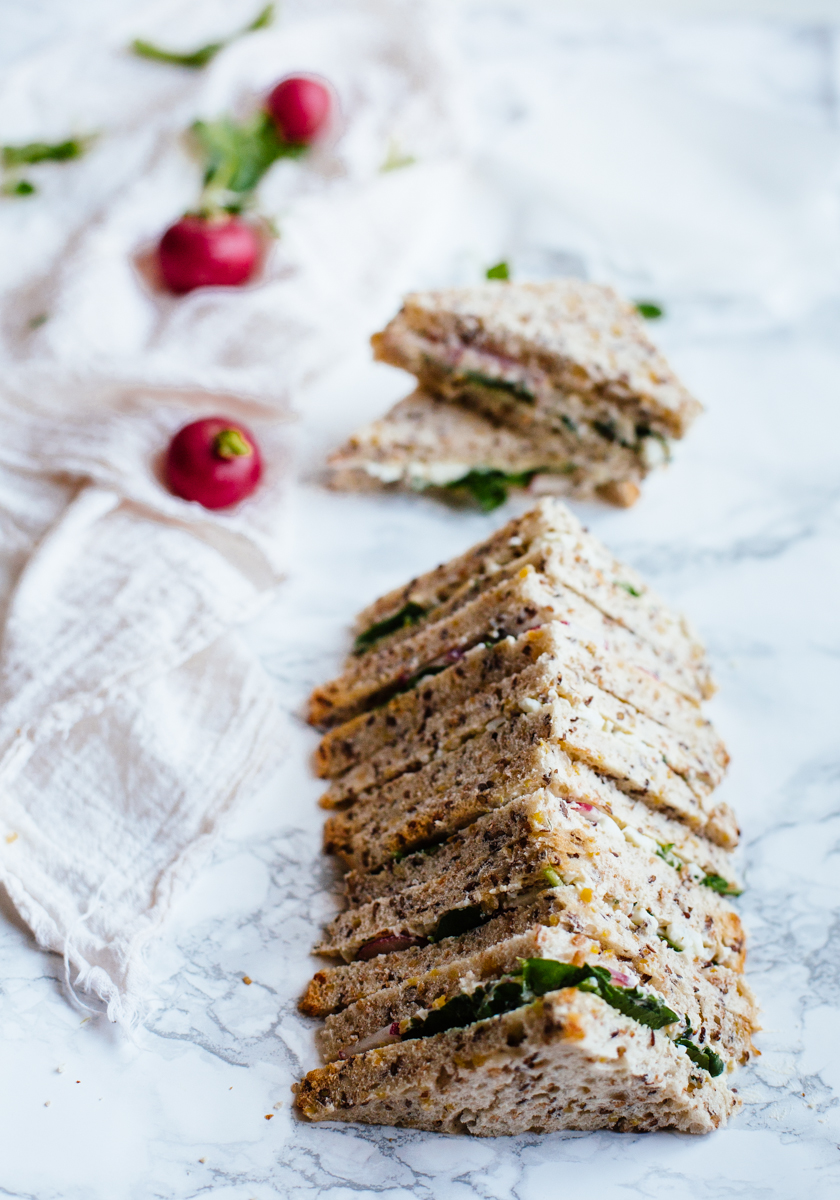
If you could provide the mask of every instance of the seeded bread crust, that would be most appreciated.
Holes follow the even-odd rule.
[[[712,688],[704,652],[690,626],[584,531],[561,504],[546,501],[472,550],[372,604],[358,619],[359,645],[341,677],[312,694],[310,719],[329,728],[316,755],[317,772],[327,779],[325,847],[351,868],[344,882],[348,907],[331,922],[318,949],[346,963],[317,972],[300,1004],[304,1012],[329,1016],[319,1041],[330,1064],[301,1083],[298,1100],[307,1115],[490,1134],[554,1128],[679,1128],[701,1133],[724,1119],[735,1103],[713,1058],[699,1068],[676,1043],[682,1024],[655,1033],[582,991],[567,990],[501,1017],[414,1041],[405,1022],[505,974],[515,974],[522,957],[544,957],[608,967],[618,987],[651,989],[691,1027],[692,1046],[713,1046],[730,1068],[750,1055],[756,1006],[743,980],[744,934],[737,914],[721,893],[736,884],[729,852],[739,837],[733,814],[713,796],[729,762],[723,745],[699,709]]]
[[[359,632],[402,608],[409,601],[416,602],[430,614],[455,596],[463,587],[482,575],[492,574],[496,566],[508,566],[528,553],[537,542],[545,536],[554,520],[565,520],[565,506],[542,502],[520,516],[510,520],[493,534],[459,555],[378,598],[360,612],[355,619],[355,632]],[[393,641],[410,634],[411,630],[393,634]]]
[[[492,1136],[574,1129],[609,1129],[640,1132],[667,1128],[700,1135],[719,1127],[739,1105],[722,1075],[715,1080],[694,1065],[663,1031],[651,1031],[610,1009],[599,997],[567,989],[551,994],[527,1008],[431,1038],[400,1043],[312,1071],[296,1088],[296,1106],[310,1120],[338,1120],[413,1127],[432,1131]]]
[[[389,635],[364,653],[351,655],[342,676],[312,693],[309,716],[313,724],[334,725],[389,698],[388,689],[406,688],[425,669],[442,665],[480,641],[495,640],[499,632],[516,634],[553,619],[565,620],[614,648],[619,658],[650,672],[696,704],[714,691],[703,647],[684,618],[671,612],[632,569],[618,562],[598,541],[590,536],[559,501],[546,498],[528,514],[504,527],[505,538],[491,537],[468,554],[386,596],[359,615],[356,626],[360,634],[411,604],[425,613],[414,624]]]

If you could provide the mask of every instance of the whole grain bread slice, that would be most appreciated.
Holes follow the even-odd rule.
[[[704,649],[685,617],[672,611],[630,566],[619,561],[557,498],[545,497],[534,508],[464,554],[374,602],[357,616],[356,627],[360,634],[411,602],[424,610],[419,622],[438,622],[504,578],[513,578],[526,567],[533,567],[550,585],[558,585],[577,594],[610,620],[622,626],[652,647],[660,658],[694,679],[694,690],[704,697],[713,691]],[[392,637],[405,636],[399,630]]]
[[[664,437],[682,437],[701,408],[653,345],[638,311],[608,287],[570,278],[537,283],[489,282],[479,285],[407,295],[400,313],[372,341],[376,358],[412,372],[425,388],[446,398],[463,400],[520,429],[567,429],[573,436],[584,422],[614,420],[628,445],[643,441],[645,429]],[[615,441],[602,432],[602,441]]]
[[[564,816],[566,809],[610,838],[617,839],[619,832],[626,841],[644,848],[679,871],[685,866],[691,876],[699,881],[708,878],[722,894],[737,895],[741,891],[732,854],[692,831],[682,823],[668,818],[615,789],[599,797],[600,805],[560,798],[559,815]],[[344,892],[348,905],[357,906],[381,896],[395,895],[407,887],[445,873],[457,874],[464,855],[480,854],[488,848],[483,830],[495,829],[491,845],[502,844],[519,800],[513,800],[510,805],[490,810],[472,824],[455,832],[446,840],[409,854],[394,857],[372,871],[350,870],[344,877]],[[480,849],[471,847],[473,837],[480,837],[485,843]]]
[[[411,1127],[442,1132],[495,1136],[569,1129],[610,1129],[640,1132],[663,1128],[702,1134],[720,1126],[739,1105],[722,1075],[715,1079],[694,1064],[663,1030],[652,1031],[610,1008],[600,997],[568,988],[546,996],[528,1007],[430,1038],[398,1043],[311,1071],[296,1088],[296,1107],[311,1120],[340,1120]]]
[[[607,969],[615,986],[649,992],[698,1033],[699,1044],[711,1048],[727,1062],[744,1064],[754,1051],[751,1038],[757,1027],[755,1001],[741,974],[721,967],[708,974],[696,963],[676,962],[677,955],[667,947],[657,954],[627,952],[602,941],[596,948],[585,936],[569,928],[536,925],[524,932],[459,960],[451,961],[415,978],[365,996],[341,1012],[328,1017],[316,1040],[324,1061],[332,1061],[400,1040],[413,1023],[460,995],[470,995],[505,976],[520,976],[524,960],[547,959],[580,967],[585,964]]]
[[[327,482],[334,490],[401,490],[427,492],[440,498],[459,499],[472,487],[474,475],[496,475],[505,487],[527,487],[533,494],[548,493],[582,499],[600,499],[626,507],[639,498],[639,484],[651,467],[628,447],[599,438],[595,446],[582,444],[581,439],[564,428],[535,437],[521,430],[507,428],[485,415],[418,389],[392,407],[383,417],[357,430],[327,461]]]

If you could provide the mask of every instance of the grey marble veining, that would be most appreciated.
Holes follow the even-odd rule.
[[[749,977],[762,1005],[761,1055],[736,1080],[745,1108],[726,1130],[700,1141],[679,1135],[560,1135],[479,1141],[359,1126],[309,1126],[292,1115],[290,1085],[315,1062],[311,1022],[297,1014],[296,1000],[314,965],[308,950],[335,905],[335,871],[320,853],[319,787],[307,766],[316,738],[298,715],[309,688],[336,672],[354,612],[381,591],[467,547],[506,518],[446,510],[419,497],[387,498],[329,495],[314,480],[320,457],[354,424],[400,394],[404,379],[360,357],[307,396],[301,423],[302,484],[296,498],[294,568],[272,607],[244,633],[258,649],[288,718],[286,765],[264,794],[237,817],[149,955],[149,1018],[132,1039],[68,1004],[61,962],[39,952],[7,906],[0,921],[0,1013],[4,1086],[0,1090],[0,1196],[46,1200],[154,1200],[383,1197],[387,1200],[547,1200],[551,1197],[831,1200],[840,1194],[840,533],[840,360],[837,290],[793,311],[769,308],[762,294],[728,292],[716,303],[706,287],[655,279],[670,312],[656,336],[707,409],[669,470],[650,480],[642,503],[628,513],[579,506],[584,521],[694,621],[709,647],[720,689],[710,708],[734,759],[721,793],[741,816],[746,891],[739,903],[750,936]],[[588,46],[665,73],[694,72],[727,103],[744,103],[824,131],[837,127],[837,33],[829,27],[737,25],[726,40],[717,26],[666,35],[648,22],[593,29],[558,15],[542,25],[518,6],[472,2],[459,35],[470,49],[478,88],[495,86],[519,55],[538,57],[544,71],[567,69]],[[514,250],[550,266],[559,251],[533,217]],[[503,123],[525,121],[522,98],[502,92],[485,117],[488,146]],[[581,239],[566,250],[596,276],[611,259]],[[634,286],[647,282],[636,263],[611,263]]]

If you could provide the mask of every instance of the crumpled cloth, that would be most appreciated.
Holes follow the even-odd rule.
[[[5,604],[0,681],[0,880],[41,945],[64,955],[70,988],[99,996],[111,1018],[131,1025],[146,993],[142,949],[205,854],[225,814],[267,781],[282,749],[282,723],[271,682],[234,629],[268,602],[281,577],[285,558],[282,529],[289,458],[286,428],[264,409],[201,395],[190,398],[135,388],[118,389],[29,374],[15,388],[7,376],[0,399],[0,521]],[[160,449],[182,423],[219,410],[250,425],[270,466],[260,491],[229,514],[213,514],[168,494],[159,480]]]
[[[357,346],[419,273],[459,194],[459,171],[447,156],[453,137],[442,106],[446,90],[438,53],[418,28],[416,6],[360,2],[244,38],[199,74],[129,58],[122,49],[134,34],[172,42],[158,6],[132,9],[131,19],[46,51],[8,76],[0,94],[8,140],[54,140],[72,129],[101,131],[97,146],[81,162],[27,171],[40,188],[30,205],[6,201],[0,211],[0,255],[4,285],[0,327],[0,879],[41,946],[64,955],[69,989],[127,1027],[141,1017],[147,993],[142,951],[206,853],[226,814],[268,783],[282,751],[282,723],[272,684],[236,629],[269,602],[286,569],[285,497],[291,475],[290,396]],[[180,138],[193,119],[250,108],[277,77],[300,68],[328,75],[342,99],[342,136],[306,161],[279,163],[264,183],[262,209],[282,227],[260,280],[244,289],[204,289],[179,299],[157,291],[143,265],[151,241],[197,199],[201,176]],[[215,413],[244,421],[259,440],[267,469],[258,492],[228,513],[212,513],[170,495],[160,477],[162,454],[172,434],[187,421]],[[178,10],[184,42],[204,42],[250,13],[250,6],[191,3]],[[380,169],[399,141],[425,157],[412,172]]]

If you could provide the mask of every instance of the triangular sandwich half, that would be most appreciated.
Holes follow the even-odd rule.
[[[421,389],[393,408],[383,419],[359,431],[329,462],[334,487],[444,488],[455,494],[471,493],[488,510],[504,500],[509,485],[585,498],[596,496],[624,507],[638,499],[640,482],[655,467],[669,460],[673,440],[682,438],[701,409],[652,342],[635,306],[621,299],[611,288],[570,278],[538,283],[489,281],[481,285],[410,294],[398,315],[372,339],[376,358],[411,372]]]

